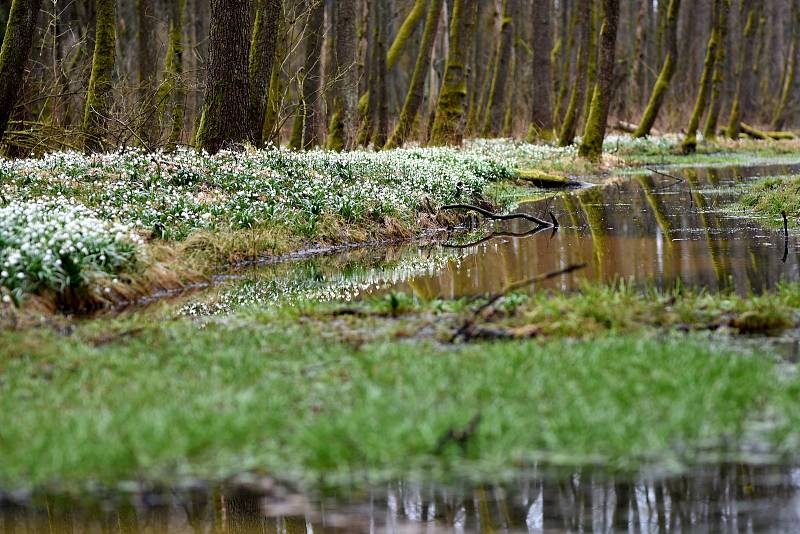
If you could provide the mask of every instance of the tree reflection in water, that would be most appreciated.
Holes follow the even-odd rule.
[[[789,531],[800,522],[800,468],[790,467],[724,464],[698,469],[688,475],[664,478],[615,479],[583,469],[561,477],[533,476],[509,484],[448,486],[400,481],[367,490],[355,490],[341,497],[307,497],[270,482],[260,491],[224,488],[189,491],[169,491],[113,497],[92,503],[65,497],[41,497],[22,505],[5,501],[0,512],[0,533],[48,532],[249,533],[365,532],[583,532]]]

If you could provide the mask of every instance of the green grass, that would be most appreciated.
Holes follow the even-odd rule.
[[[757,439],[770,440],[778,452],[795,441],[796,432],[787,422],[797,418],[798,379],[781,377],[781,369],[768,354],[754,355],[702,336],[669,334],[645,312],[664,308],[702,323],[756,310],[788,317],[800,291],[789,286],[762,301],[689,295],[634,296],[608,289],[573,297],[512,297],[498,306],[498,326],[513,328],[574,307],[562,322],[536,340],[451,344],[446,340],[477,303],[437,301],[422,303],[398,296],[358,305],[303,304],[198,321],[186,319],[169,320],[163,315],[82,323],[69,336],[51,328],[0,333],[0,486],[75,487],[94,480],[111,484],[130,479],[168,482],[191,477],[218,479],[248,470],[265,471],[280,478],[337,481],[354,477],[482,475],[507,473],[535,461],[567,465],[600,464],[610,468],[634,469],[646,463],[672,467],[698,459],[700,452],[737,456],[747,448],[754,426],[768,418],[771,430]],[[461,430],[479,413],[480,423],[464,444],[440,443],[451,430]],[[584,328],[588,317],[595,317],[591,329]]]
[[[772,218],[776,221],[782,221],[781,213],[785,212],[790,220],[795,221],[800,215],[800,177],[774,177],[766,178],[745,186],[744,192],[735,207],[741,209]]]

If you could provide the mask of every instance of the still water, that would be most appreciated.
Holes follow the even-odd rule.
[[[786,240],[779,221],[761,221],[730,209],[743,184],[759,177],[800,173],[800,165],[777,165],[773,166],[663,169],[603,179],[606,185],[589,184],[578,190],[565,192],[546,200],[521,204],[517,210],[545,218],[551,211],[560,223],[560,229],[533,232],[529,222],[513,221],[484,225],[474,232],[452,236],[448,241],[352,251],[283,264],[250,268],[219,279],[216,288],[184,299],[182,311],[189,314],[225,313],[243,306],[264,306],[285,298],[354,299],[396,291],[424,298],[456,298],[500,291],[509,284],[582,262],[588,267],[551,281],[545,286],[562,291],[578,290],[585,281],[623,282],[669,290],[677,285],[711,291],[734,291],[743,295],[769,290],[782,280],[800,280],[800,249],[795,235]]]
[[[550,476],[529,475],[513,483],[447,486],[401,481],[349,492],[346,499],[302,494],[269,481],[242,488],[197,488],[193,490],[139,493],[89,500],[63,498],[33,498],[21,504],[8,500],[0,505],[0,533],[50,532],[55,533],[91,532],[104,533],[326,533],[418,533],[651,532],[800,532],[800,470],[786,467],[726,464],[694,470],[691,475],[666,477],[626,477],[616,479],[586,471]]]

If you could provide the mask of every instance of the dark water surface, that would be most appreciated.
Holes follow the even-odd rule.
[[[367,490],[355,490],[345,498],[308,497],[268,481],[259,490],[203,489],[123,495],[89,503],[63,498],[40,498],[22,505],[7,501],[0,506],[0,533],[144,532],[155,533],[265,533],[380,532],[399,533],[482,532],[487,533],[580,532],[800,532],[800,468],[728,464],[696,470],[689,476],[614,479],[585,472],[576,472],[556,477],[529,476],[512,483],[448,487],[408,482],[394,482]]]

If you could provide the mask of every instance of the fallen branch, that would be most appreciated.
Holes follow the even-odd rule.
[[[529,286],[538,282],[544,281],[576,271],[585,268],[587,264],[572,264],[563,269],[535,276],[531,278],[507,285],[502,291],[493,295],[483,304],[476,309],[470,317],[466,319],[460,328],[455,332],[449,341],[453,342],[462,337],[467,340],[472,336],[468,335],[475,325],[476,321],[484,311],[492,306],[503,297],[509,293]]]
[[[743,123],[741,123],[742,132],[755,139],[762,140],[772,139],[773,140],[792,140],[796,137],[793,133],[784,131],[768,131],[760,130],[750,125]]]
[[[493,220],[507,220],[524,219],[543,227],[550,227],[554,226],[552,223],[545,221],[534,216],[522,213],[517,213],[505,215],[496,214],[477,206],[465,204],[454,204],[450,205],[445,205],[440,208],[443,210],[452,210],[461,209],[463,210],[474,211],[487,218]]]

